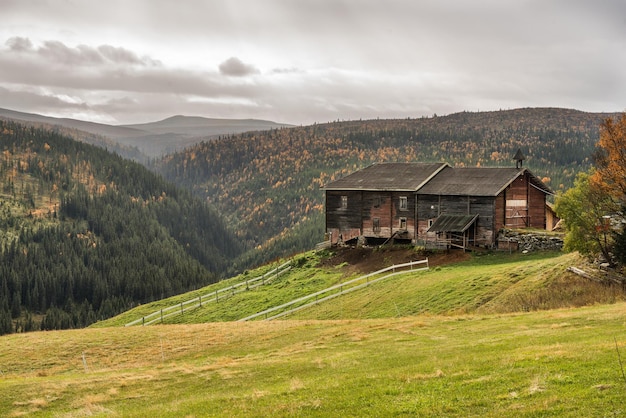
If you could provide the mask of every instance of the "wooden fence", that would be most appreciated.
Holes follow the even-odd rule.
[[[377,282],[398,274],[402,274],[413,271],[421,271],[428,270],[428,259],[391,266],[377,271],[330,287],[325,289],[293,300],[287,303],[273,307],[241,319],[238,321],[246,321],[260,317],[264,317],[265,320],[270,320],[284,316],[353,291],[363,288]],[[425,267],[413,268],[413,266],[425,265]],[[389,273],[380,277],[376,277],[385,273]]]
[[[231,286],[217,290],[177,304],[158,310],[140,318],[125,324],[125,327],[136,325],[149,325],[158,322],[163,323],[164,319],[177,315],[182,314],[186,311],[199,307],[209,303],[218,302],[234,295],[263,285],[268,283],[291,269],[291,260],[260,276],[241,282]]]

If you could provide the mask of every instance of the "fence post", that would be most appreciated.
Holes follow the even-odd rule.
[[[218,291],[217,289],[215,292],[215,296],[216,302],[219,302]]]
[[[160,312],[161,316],[160,314],[161,318],[161,322],[163,325],[163,309],[161,309]]]
[[[200,294],[199,299],[199,306],[202,307],[202,302],[201,297],[202,297]]]
[[[145,317],[142,317],[142,326],[146,325],[145,324]]]
[[[183,308],[183,303],[182,301],[180,305],[181,307],[181,313],[182,315],[184,311]]]

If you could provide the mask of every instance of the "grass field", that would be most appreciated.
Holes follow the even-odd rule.
[[[490,254],[472,257],[462,262],[432,267],[430,271],[408,273],[390,278],[362,290],[296,313],[289,318],[302,319],[351,319],[399,317],[422,314],[504,313],[579,306],[595,303],[610,303],[625,299],[626,293],[617,286],[604,286],[566,272],[567,267],[582,262],[579,255],[547,252],[530,254]],[[223,300],[218,303],[206,303],[200,308],[190,310],[181,315],[165,319],[165,324],[184,324],[223,321],[233,321],[360,276],[348,262],[331,265],[323,263],[323,253],[310,252],[296,256],[293,261],[293,268],[285,275],[273,280],[268,284]],[[120,326],[164,308],[181,303],[266,273],[273,265],[261,268],[195,291],[140,306],[114,318],[92,325],[96,327]],[[384,266],[394,264],[389,260]]]
[[[32,415],[61,417],[102,416],[144,417],[149,416],[459,416],[567,416],[576,417],[626,416],[626,386],[619,358],[626,359],[626,303],[518,314],[437,316],[426,315],[389,319],[322,321],[302,320],[92,329],[8,335],[0,338],[0,416]]]
[[[354,266],[347,262],[323,263],[320,253],[308,253],[295,258],[293,270],[267,285],[173,318],[182,324],[123,327],[124,323],[162,307],[266,272],[271,265],[196,292],[145,305],[88,329],[7,335],[0,337],[0,416],[82,417],[86,416],[155,417],[378,416],[475,417],[626,417],[626,305],[623,288],[589,282],[565,271],[568,266],[582,261],[576,254],[545,253],[530,255],[485,254],[456,264],[434,266],[430,271],[400,275],[295,314],[285,320],[241,322],[227,322],[358,275]],[[393,254],[371,254],[387,261]]]

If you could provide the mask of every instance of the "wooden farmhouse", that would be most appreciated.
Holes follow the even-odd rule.
[[[520,164],[515,168],[454,168],[445,163],[378,163],[370,166],[325,185],[326,230],[332,244],[354,242],[382,243],[390,240],[417,244],[467,248],[476,247],[497,248],[498,232],[504,228],[533,228],[546,229],[546,195],[554,193],[543,182]]]

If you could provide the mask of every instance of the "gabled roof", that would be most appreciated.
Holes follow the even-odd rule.
[[[446,195],[496,196],[521,175],[528,172],[533,186],[548,194],[553,194],[552,190],[537,178],[526,168],[500,168],[488,167],[458,168],[446,167],[419,190],[419,194]]]
[[[365,168],[328,184],[324,188],[327,190],[351,190],[384,191],[416,191],[426,184],[442,170],[449,165],[446,163],[378,163]]]

